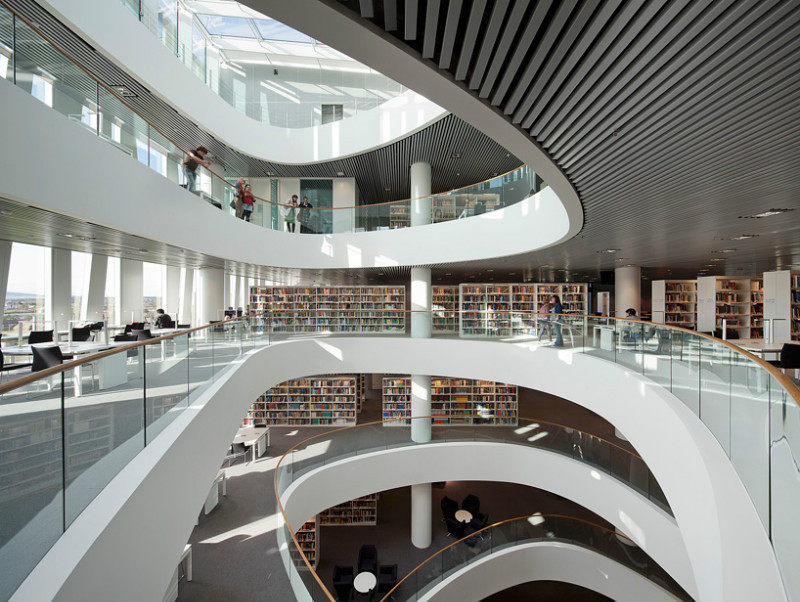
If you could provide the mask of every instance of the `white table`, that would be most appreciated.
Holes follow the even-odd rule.
[[[472,520],[473,516],[469,511],[462,509],[455,512],[455,517],[459,522],[464,523],[468,523]]]
[[[363,594],[367,593],[374,589],[377,583],[376,575],[370,572],[364,571],[355,576],[353,583],[353,586],[356,591]]]
[[[254,461],[265,452],[270,443],[270,428],[244,427],[240,428],[233,440],[233,443],[243,444],[252,451],[252,461]]]
[[[764,359],[766,355],[775,354],[779,354],[784,344],[797,344],[797,341],[781,340],[768,342],[763,339],[733,339],[728,342]]]

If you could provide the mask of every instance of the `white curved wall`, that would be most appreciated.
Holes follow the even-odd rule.
[[[552,348],[486,341],[368,337],[331,337],[287,342],[256,350],[217,377],[198,402],[181,414],[104,489],[39,564],[16,593],[14,600],[125,600],[154,599],[162,595],[194,524],[191,508],[200,509],[225,451],[253,398],[282,381],[312,374],[357,372],[434,374],[453,377],[469,374],[473,378],[504,381],[554,394],[589,408],[616,426],[640,453],[664,491],[680,529],[693,570],[699,601],[786,601],[774,555],[754,507],[728,459],[711,433],[677,398],[642,375],[595,357]],[[628,517],[621,521],[633,534],[639,528]],[[118,558],[137,558],[137,572]]]
[[[447,111],[413,91],[408,91],[374,109],[334,123],[305,128],[283,128],[260,122],[244,115],[222,99],[187,68],[118,1],[102,0],[48,0],[42,3],[111,61],[143,84],[155,94],[227,145],[253,157],[282,164],[304,164],[327,161],[365,152],[394,142],[430,125],[446,115]]]
[[[514,546],[485,556],[457,571],[420,597],[421,602],[462,602],[466,600],[479,600],[510,587],[531,581],[552,580],[575,584],[600,593],[618,602],[650,602],[673,601],[678,599],[645,577],[597,552],[570,544],[559,542],[536,542]]]
[[[0,157],[4,177],[0,178],[0,196],[82,219],[128,233],[226,259],[253,264],[306,269],[418,265],[465,261],[512,255],[550,246],[566,239],[571,229],[566,210],[550,188],[507,208],[460,220],[396,230],[330,235],[304,235],[273,231],[243,222],[201,200],[48,107],[5,80],[0,80],[0,130],[3,134]],[[165,208],[175,219],[153,219],[155,215],[164,215]]]
[[[696,595],[694,579],[680,532],[672,517],[615,478],[584,463],[556,453],[523,445],[482,441],[434,443],[371,452],[329,463],[300,476],[285,490],[282,501],[289,525],[294,532],[307,520],[325,509],[368,494],[420,483],[451,481],[487,481],[512,482],[549,491],[568,499],[576,501],[616,526],[654,558],[692,595]],[[531,514],[541,509],[530,507]]]

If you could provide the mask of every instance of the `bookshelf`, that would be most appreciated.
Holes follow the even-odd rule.
[[[362,375],[327,375],[292,380],[284,382],[264,393],[252,404],[245,419],[245,426],[303,426],[354,425],[366,388]]]
[[[659,280],[652,282],[652,307],[653,321],[694,329],[697,321],[697,280]]]
[[[459,287],[455,285],[449,286],[436,286],[432,287],[432,307],[433,311],[432,322],[432,332],[437,333],[457,333],[459,329],[458,324],[458,317],[457,313],[459,297]]]
[[[749,338],[763,338],[764,295],[763,278],[752,278],[750,281],[750,305],[749,309],[750,317],[750,323]]]
[[[751,277],[735,277],[709,276],[697,278],[697,329],[702,332],[714,332],[722,329],[724,319],[727,330],[736,332],[739,338],[750,338],[751,286]]]
[[[320,539],[319,524],[316,517],[314,517],[302,525],[295,535],[299,545],[312,567],[316,569],[318,564]],[[302,558],[300,553],[295,546],[290,544],[289,547],[291,556],[296,567],[300,570],[309,570]]]
[[[410,227],[410,212],[409,214],[410,204],[392,204],[389,208],[389,216],[390,220],[389,227],[393,229],[398,228]]]
[[[432,209],[433,213],[432,217],[434,223],[453,220],[457,218],[457,210],[454,196],[448,195],[437,195],[433,197]]]
[[[800,340],[800,271],[781,270],[779,271],[767,272],[763,274],[764,294],[763,319],[772,320],[773,340]]]
[[[485,337],[535,334],[535,319],[534,315],[543,304],[548,303],[551,295],[559,295],[565,313],[588,314],[588,285],[584,283],[515,283],[501,284],[479,283],[462,283],[459,287],[461,313],[459,317],[459,332],[462,337]]]
[[[346,502],[328,509],[320,513],[317,517],[320,526],[373,526],[377,524],[377,506],[378,494],[372,494]]]
[[[273,333],[300,333],[319,332],[342,333],[392,333],[405,332],[405,287],[389,286],[323,287],[256,287],[250,288],[250,312],[271,312],[271,320],[259,319],[259,325],[265,328],[270,321]]]
[[[462,426],[483,425],[487,426],[508,425],[517,425],[518,411],[518,391],[516,386],[496,382],[471,379],[457,379],[432,377],[431,382],[431,414],[443,416],[433,419],[433,425]],[[383,378],[383,419],[404,418],[409,419],[385,424],[384,426],[401,426],[410,424],[411,407],[410,376],[392,376]]]

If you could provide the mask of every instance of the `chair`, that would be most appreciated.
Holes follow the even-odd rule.
[[[182,329],[190,329],[192,325],[188,324],[177,324],[177,328]]]
[[[767,360],[770,364],[781,369],[800,369],[800,344],[784,344],[781,349],[780,354],[780,358],[777,360]]]
[[[176,328],[176,321],[174,320],[167,320],[166,322],[165,320],[164,328],[168,328],[172,329]]]
[[[32,344],[49,342],[53,342],[53,335],[54,331],[52,330],[40,331],[30,331],[28,338],[28,344]]]
[[[137,337],[130,334],[118,334],[113,337],[114,342],[137,342]]]
[[[83,327],[72,327],[72,342],[82,342],[89,341],[92,335],[91,330],[91,324]]]
[[[365,572],[370,572],[376,575],[378,566],[377,557],[377,548],[373,545],[362,545],[359,551],[358,558],[358,573]]]
[[[125,325],[124,332],[124,334],[129,334],[134,330],[140,330],[144,328],[144,323],[142,322],[134,322],[136,323],[132,323]]]
[[[44,370],[51,367],[63,364],[63,355],[60,347],[55,345],[47,347],[32,347],[33,360],[31,370],[31,372],[36,372]]]
[[[228,463],[228,467],[232,466],[233,461],[237,460],[241,458],[245,458],[245,461],[248,453],[248,448],[242,443],[232,443],[228,454],[227,454],[225,459]]]
[[[445,516],[445,523],[447,531],[447,535],[456,539],[459,539],[463,537],[465,526],[465,524],[457,520],[453,517]]]
[[[478,497],[472,494],[468,494],[464,499],[461,504],[461,508],[468,511],[474,515],[478,514],[480,509],[480,502]]]
[[[443,517],[443,520],[448,517],[453,518],[455,517],[455,513],[459,508],[457,502],[446,496],[442,498],[440,504]]]
[[[131,331],[131,335],[135,336],[137,341],[141,341],[148,340],[154,338],[149,329],[135,329]]]
[[[349,600],[353,589],[354,574],[354,570],[352,566],[345,566],[335,565],[333,573],[333,584],[336,595],[339,601],[345,602]]]
[[[92,323],[89,327],[91,332],[95,333],[103,329],[105,325],[103,321],[99,321],[99,322]]]
[[[477,529],[476,529],[470,525],[465,525],[464,536],[468,538],[464,540],[465,544],[470,547],[474,547],[482,538],[481,534],[477,533]]]
[[[397,563],[392,565],[380,565],[377,576],[377,594],[386,594],[397,584],[398,578],[398,567]]]
[[[473,519],[470,521],[470,525],[477,529],[481,529],[487,526],[488,524],[489,517],[488,513],[484,514],[478,512],[473,515]]]
[[[4,365],[4,356],[0,348],[0,380],[3,372],[9,372],[21,368],[31,367],[31,363],[12,363],[8,365]]]

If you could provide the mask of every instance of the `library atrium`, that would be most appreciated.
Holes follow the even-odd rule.
[[[800,51],[800,0],[0,0],[0,475],[0,602],[427,601],[431,602],[800,602]]]

